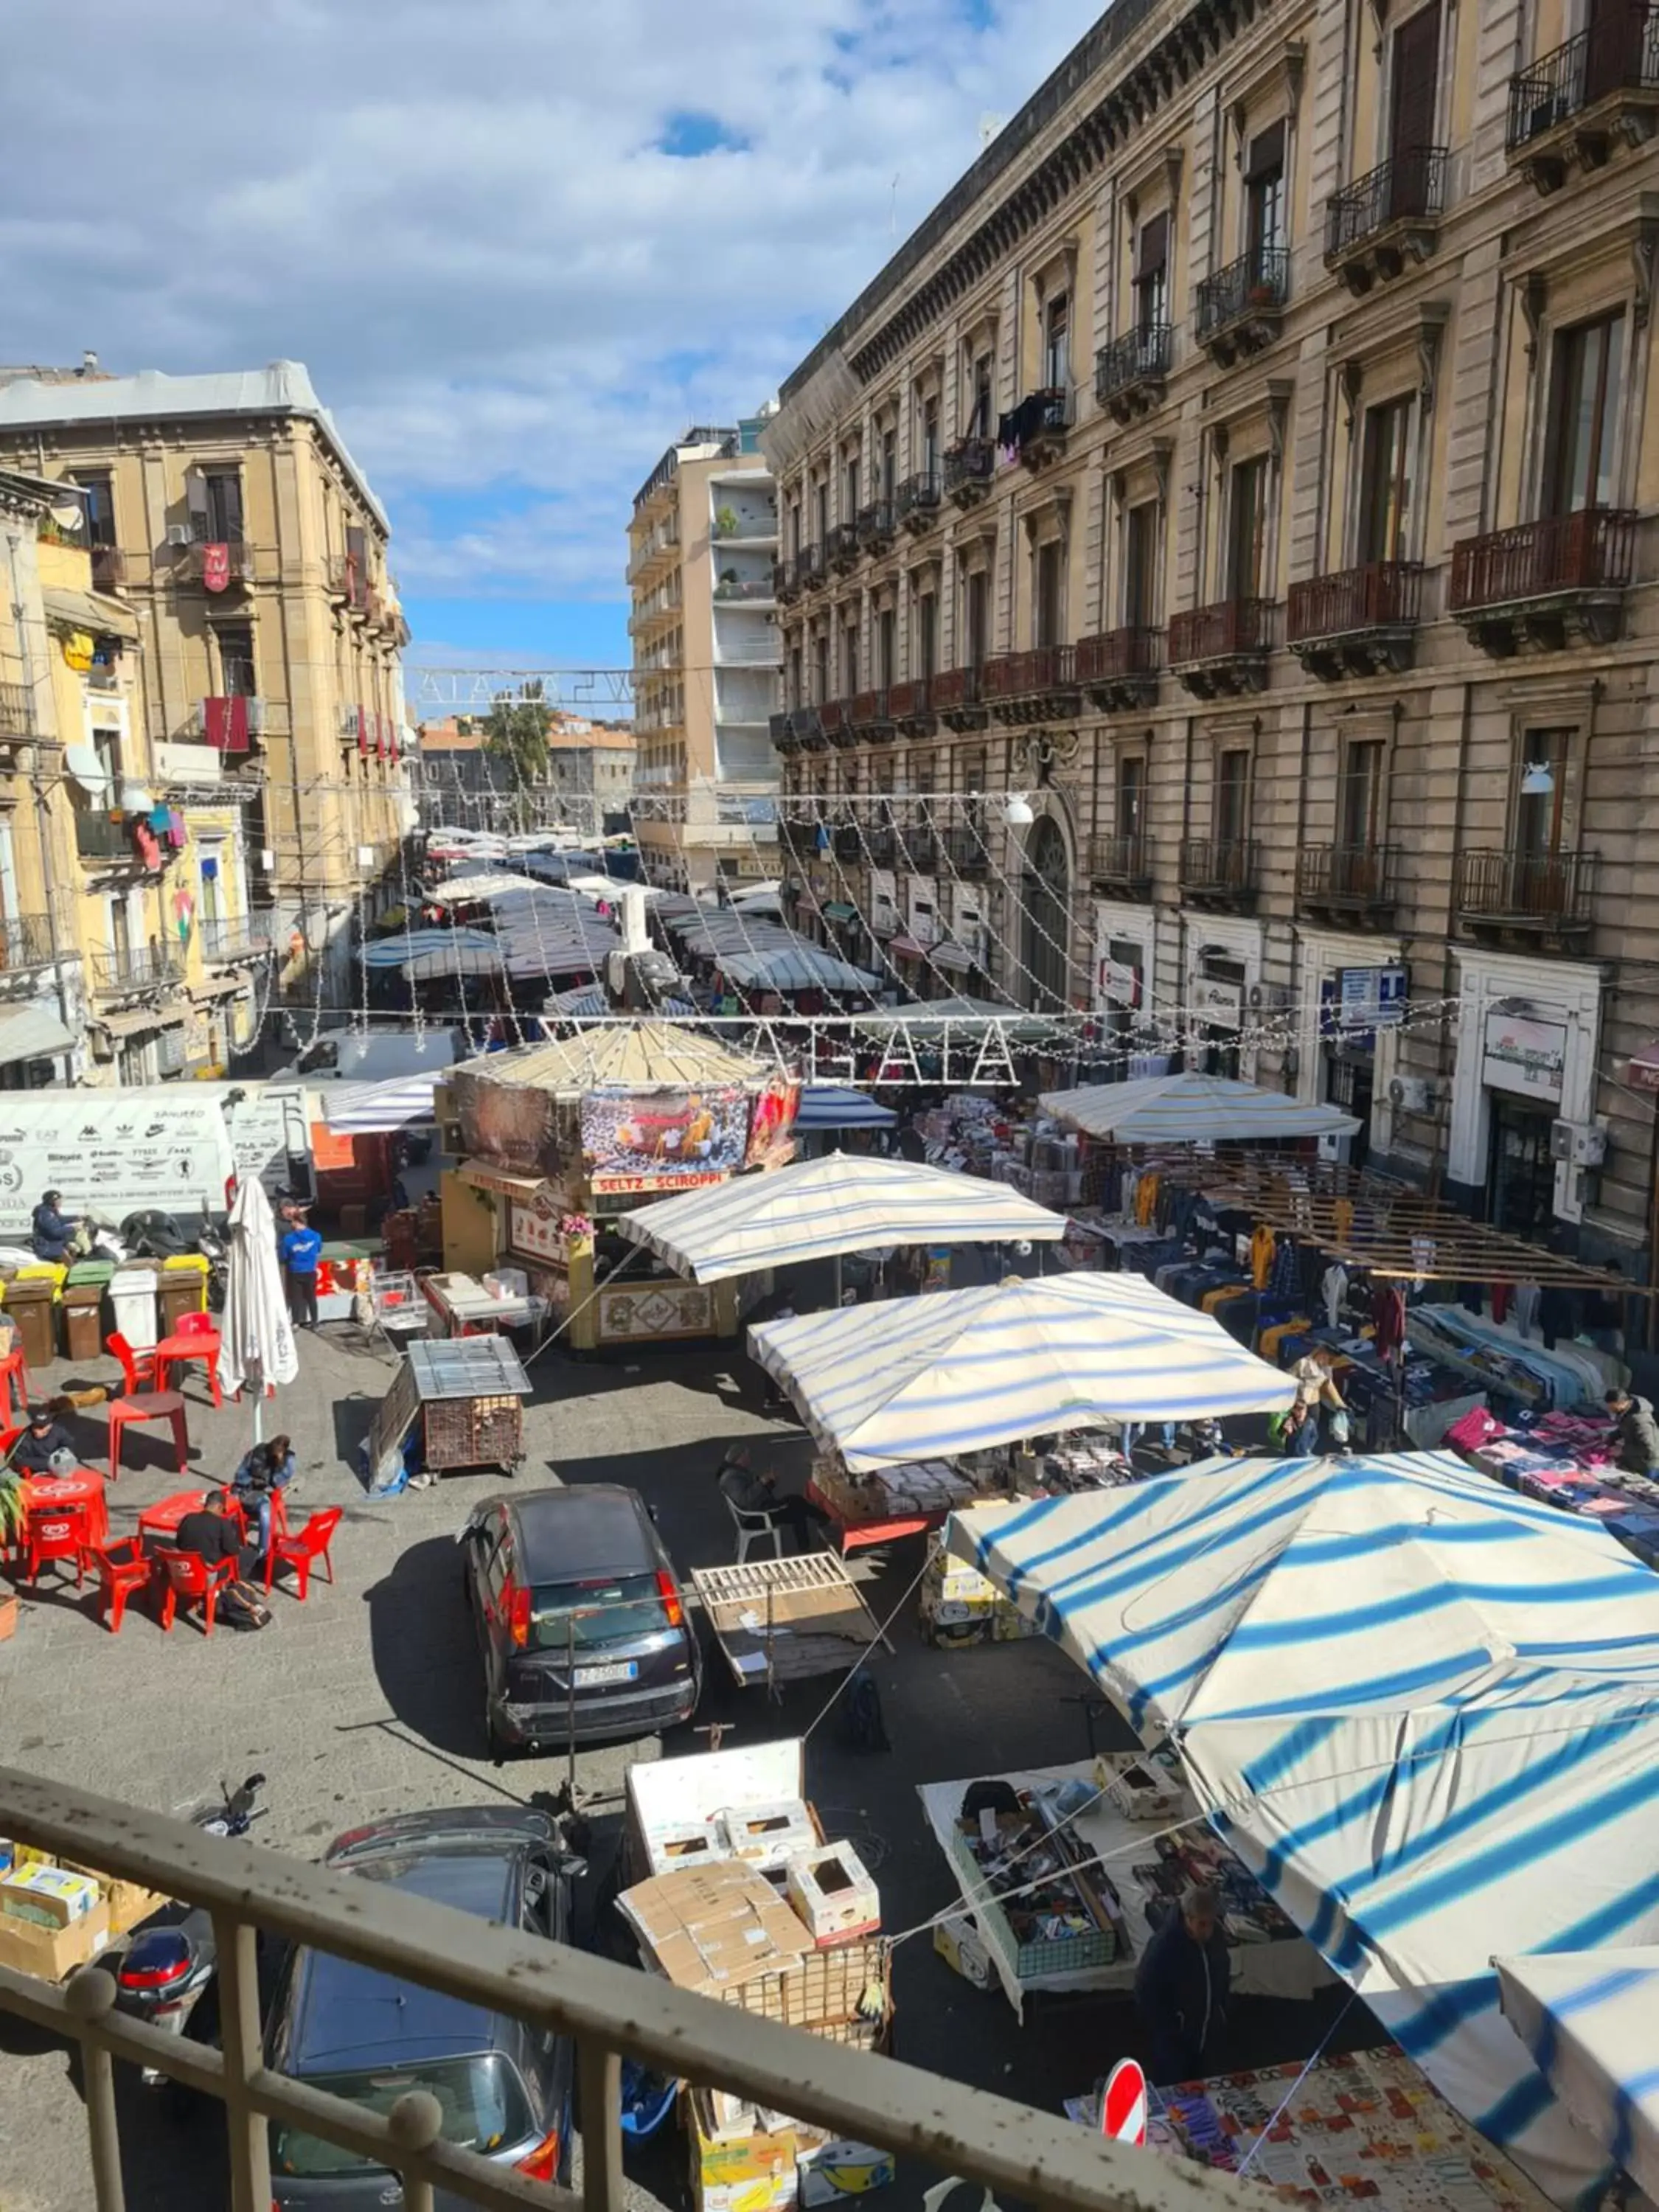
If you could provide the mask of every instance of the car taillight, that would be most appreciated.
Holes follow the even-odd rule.
[[[515,1647],[521,1649],[527,1645],[531,1624],[532,1600],[529,1588],[509,1584],[507,1590],[507,1621],[510,1640]]]
[[[515,2170],[528,2178],[540,2181],[552,2182],[556,2179],[559,2163],[562,2140],[560,2129],[554,2128],[532,2153],[517,2163]]]
[[[656,1579],[658,1589],[671,1627],[677,1627],[682,1625],[684,1616],[681,1601],[672,1577],[667,1571],[659,1571]]]
[[[152,1966],[136,1966],[124,1964],[119,1970],[118,1978],[120,1987],[132,1990],[149,1990],[166,1987],[185,1977],[190,1969],[188,1958],[179,1958]]]

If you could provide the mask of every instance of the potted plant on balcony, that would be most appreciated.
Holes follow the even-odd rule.
[[[714,526],[716,538],[725,538],[737,536],[738,525],[736,511],[729,505],[722,505],[716,512]]]

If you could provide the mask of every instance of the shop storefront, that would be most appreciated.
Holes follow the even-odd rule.
[[[1185,927],[1183,1012],[1177,1024],[1188,1050],[1189,1063],[1200,1071],[1231,1079],[1254,1079],[1256,1057],[1254,1042],[1245,1034],[1254,994],[1260,989],[1262,963],[1262,928],[1257,921],[1205,915],[1189,917]]]
[[[1512,1234],[1541,1243],[1562,1224],[1577,1226],[1584,1212],[1588,1170],[1571,1158],[1557,1158],[1552,1133],[1557,1122],[1588,1133],[1594,1121],[1602,977],[1595,967],[1470,951],[1459,954],[1461,992],[1449,1146],[1449,1181],[1460,1200]]]
[[[1107,1076],[1128,1074],[1128,1054],[1135,1033],[1144,1027],[1153,992],[1157,920],[1151,908],[1096,901],[1093,909],[1092,1009],[1100,1018]]]
[[[1408,1007],[1409,973],[1393,940],[1303,934],[1299,948],[1297,1092],[1305,1103],[1333,1104],[1360,1121],[1353,1136],[1321,1140],[1322,1153],[1358,1167],[1365,1165],[1371,1149],[1373,1110],[1386,1099],[1395,1066],[1397,1032]]]

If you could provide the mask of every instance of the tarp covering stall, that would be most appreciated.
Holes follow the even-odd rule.
[[[1081,1273],[951,1291],[775,1322],[750,1331],[750,1351],[764,1369],[788,1390],[823,1448],[838,1451],[853,1471],[897,1465],[1119,1420],[1180,1419],[1286,1407],[1295,1395],[1294,1382],[1241,1347],[1212,1317],[1196,1313],[1138,1276]]]
[[[1564,2205],[1577,2203],[1607,2162],[1571,2120],[1500,2011],[1494,1954],[1659,1942],[1659,1580],[1600,1528],[1499,1489],[1449,1455],[1219,1461],[1113,1494],[1047,1500],[997,1516],[963,1513],[950,1523],[949,1548],[987,1575],[1081,1663],[1147,1740],[1172,1738],[1218,1831],[1454,2105]]]
[[[1659,2203],[1659,1946],[1504,1958],[1496,1960],[1504,2012],[1540,2069],[1577,2121],[1652,2203]]]

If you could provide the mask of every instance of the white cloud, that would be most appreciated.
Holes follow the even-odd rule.
[[[756,407],[872,275],[904,234],[977,154],[979,116],[1011,113],[1092,19],[1088,0],[1006,0],[991,26],[976,28],[963,0],[268,0],[251,9],[203,0],[11,0],[0,88],[0,138],[10,155],[0,234],[11,358],[70,362],[94,345],[111,368],[204,369],[302,358],[393,514],[394,559],[407,591],[568,598],[620,596],[629,501],[668,441],[690,421],[729,420]],[[672,116],[712,115],[741,145],[690,161],[657,150]]]

